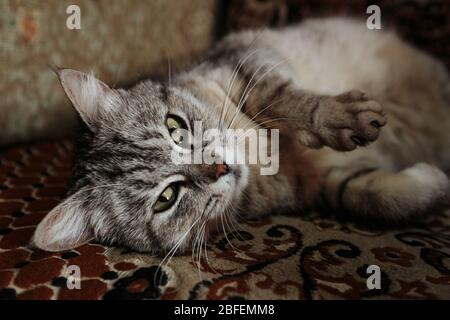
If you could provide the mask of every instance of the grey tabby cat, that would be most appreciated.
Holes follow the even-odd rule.
[[[365,23],[341,18],[309,20],[300,25],[278,30],[249,31],[230,35],[211,50],[202,62],[175,76],[171,84],[146,80],[128,90],[112,89],[91,75],[67,69],[57,71],[63,88],[85,124],[86,130],[81,136],[73,169],[73,181],[67,198],[47,215],[37,228],[33,241],[37,247],[50,251],[67,250],[94,239],[103,243],[119,245],[138,251],[157,253],[188,251],[199,233],[206,237],[238,216],[245,219],[275,212],[317,208],[324,205],[361,219],[393,222],[412,219],[445,202],[449,192],[449,181],[445,173],[450,164],[450,78],[442,64],[402,41],[392,32],[367,30]],[[202,121],[204,131],[211,128],[278,128],[280,132],[280,169],[277,175],[260,175],[259,164],[176,165],[171,160],[171,150],[180,144],[178,129],[192,130],[194,121]]]

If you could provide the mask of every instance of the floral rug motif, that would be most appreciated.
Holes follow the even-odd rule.
[[[6,149],[0,151],[0,299],[349,299],[450,299],[450,210],[430,215],[425,222],[405,229],[389,230],[369,230],[351,223],[340,222],[314,214],[303,216],[273,216],[243,223],[233,231],[210,240],[200,263],[193,262],[191,254],[176,256],[159,268],[161,258],[91,243],[66,252],[52,253],[30,249],[27,244],[36,226],[46,213],[56,205],[63,195],[69,175],[73,146],[68,140],[56,143],[41,143]],[[368,289],[366,282],[371,273],[367,270],[370,265],[379,266],[381,273],[381,289]],[[81,273],[80,289],[70,289],[69,272],[72,265],[79,265]]]

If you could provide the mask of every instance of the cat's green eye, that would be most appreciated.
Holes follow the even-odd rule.
[[[178,188],[174,185],[170,185],[160,194],[156,202],[153,207],[155,213],[161,212],[166,210],[170,208],[175,202],[177,198],[178,190]]]
[[[170,135],[174,142],[179,145],[182,144],[185,139],[185,136],[187,128],[184,122],[179,118],[178,117],[169,115],[166,120],[166,125],[168,129]]]

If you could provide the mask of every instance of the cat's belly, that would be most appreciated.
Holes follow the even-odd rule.
[[[392,162],[402,168],[421,161],[448,167],[450,152],[441,146],[450,144],[450,107],[445,99],[449,94],[448,84],[449,80],[448,74],[439,62],[407,44],[389,31],[377,32],[367,29],[363,22],[344,19],[321,19],[307,21],[303,24],[280,31],[268,31],[262,41],[279,55],[280,61],[286,59],[283,75],[292,80],[302,89],[328,95],[337,95],[349,90],[356,89],[364,90],[369,96],[381,103],[387,116],[388,124],[382,131],[378,141],[368,148],[360,149],[365,153],[381,153],[392,158]]]
[[[299,144],[294,138],[284,136],[280,136],[280,167],[279,174],[285,176],[289,186],[294,192],[298,205],[302,207],[308,207],[314,200],[320,190],[322,173],[318,164],[319,157],[324,156]]]
[[[268,31],[262,38],[261,42],[279,55],[279,60],[283,61],[280,68],[285,71],[285,75],[293,80],[303,89],[329,95],[336,95],[355,88],[371,90],[372,84],[382,85],[391,72],[387,63],[379,54],[381,49],[392,42],[400,41],[388,32],[381,33],[368,30],[363,22],[344,19],[324,19],[322,20],[309,20],[297,26],[287,28],[282,31]]]

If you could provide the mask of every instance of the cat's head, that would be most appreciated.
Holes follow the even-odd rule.
[[[66,69],[57,71],[64,90],[82,119],[86,129],[81,135],[73,165],[72,184],[67,198],[49,213],[37,227],[33,240],[35,246],[48,251],[60,251],[76,247],[90,240],[120,245],[139,251],[163,253],[179,245],[179,251],[189,249],[195,235],[202,227],[207,232],[219,223],[222,215],[234,209],[238,203],[247,183],[248,169],[245,165],[207,164],[176,164],[172,158],[173,148],[181,148],[177,129],[193,130],[194,122],[201,121],[204,130],[218,126],[220,116],[216,109],[200,101],[183,88],[147,81],[139,84],[129,90],[112,89],[91,75],[73,70]]]

